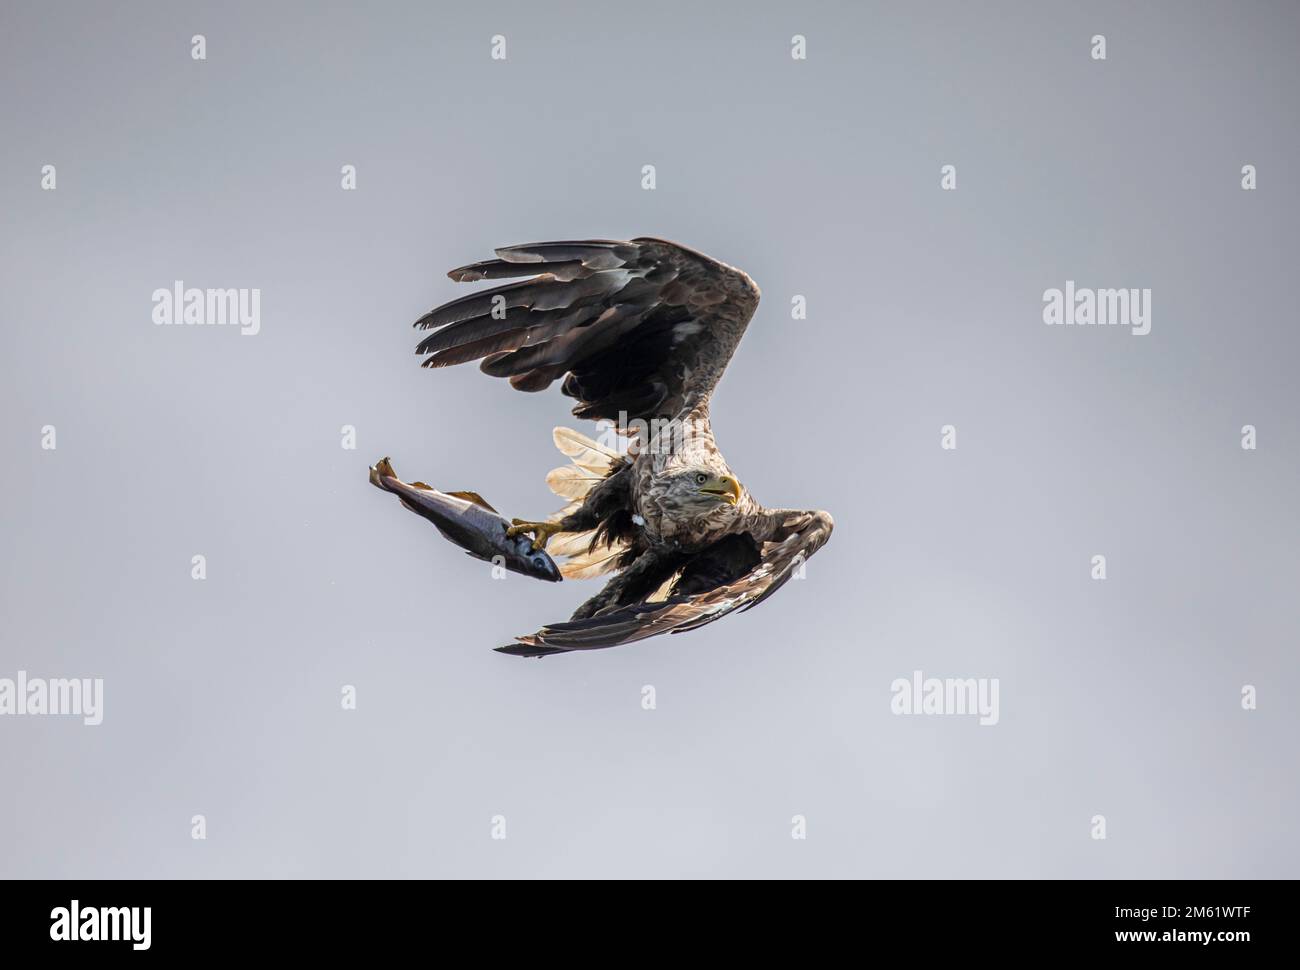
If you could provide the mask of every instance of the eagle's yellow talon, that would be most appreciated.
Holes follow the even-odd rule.
[[[533,533],[533,547],[538,550],[544,550],[551,536],[561,531],[558,523],[530,521],[515,518],[505,534],[510,538],[527,533]]]

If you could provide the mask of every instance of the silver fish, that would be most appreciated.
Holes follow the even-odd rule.
[[[491,562],[500,562],[506,569],[535,578],[553,582],[562,581],[561,573],[553,559],[543,550],[534,548],[532,539],[526,535],[507,537],[506,532],[511,523],[474,492],[441,492],[421,482],[407,483],[397,478],[389,460],[386,456],[369,469],[369,479],[372,484],[399,497],[402,505],[432,522],[443,536],[475,558]]]

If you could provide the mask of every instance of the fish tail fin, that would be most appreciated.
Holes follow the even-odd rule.
[[[391,490],[383,482],[384,478],[398,479],[389,459],[386,455],[369,468],[369,480],[371,484],[385,490]]]

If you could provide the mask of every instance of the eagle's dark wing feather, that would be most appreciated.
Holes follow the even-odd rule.
[[[665,601],[632,603],[588,618],[547,625],[534,634],[517,638],[519,642],[498,648],[501,653],[530,657],[570,651],[612,647],[664,633],[678,633],[704,626],[736,610],[745,610],[756,606],[786,583],[801,565],[828,541],[834,522],[826,512],[778,510],[766,514],[779,518],[769,541],[761,542],[758,558],[745,560],[743,551],[729,536],[718,544],[726,544],[725,553],[706,551],[684,569]],[[744,567],[740,575],[734,575],[738,566]]]
[[[519,390],[538,391],[563,377],[563,393],[577,399],[574,415],[599,420],[672,418],[712,392],[758,303],[759,291],[746,274],[700,253],[661,239],[640,238],[629,241],[596,240],[526,244],[497,250],[498,259],[471,264],[448,273],[456,281],[492,280],[523,276],[534,277],[481,291],[440,306],[417,321],[415,327],[434,331],[417,346],[426,367],[440,367],[481,359],[483,372],[508,379]]]

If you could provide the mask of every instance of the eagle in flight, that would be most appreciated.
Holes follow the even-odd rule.
[[[711,396],[758,305],[760,290],[744,272],[683,246],[653,237],[626,241],[595,240],[543,242],[497,249],[495,258],[451,270],[454,282],[524,278],[451,301],[422,316],[414,325],[430,333],[416,347],[425,367],[436,368],[481,360],[481,370],[523,391],[538,392],[560,379],[562,392],[576,401],[574,416],[603,422],[618,430],[620,447],[609,447],[565,427],[554,430],[555,443],[572,463],[549,473],[547,483],[568,505],[544,521],[513,520],[508,536],[531,536],[533,547],[561,557],[560,573],[567,579],[613,574],[603,588],[580,606],[569,621],[549,624],[498,651],[528,657],[617,646],[657,635],[693,630],[737,610],[756,606],[787,582],[830,537],[834,520],[825,511],[766,508],[742,485],[716,446],[708,412]]]

